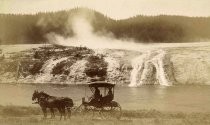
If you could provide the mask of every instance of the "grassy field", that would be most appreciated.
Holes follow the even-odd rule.
[[[92,118],[88,119],[78,116],[74,116],[74,113],[71,118],[72,119],[62,120],[60,122],[59,118],[58,113],[56,113],[56,117],[55,119],[51,119],[49,115],[47,119],[43,120],[42,118],[43,116],[41,111],[39,107],[26,107],[14,106],[10,105],[12,106],[0,106],[0,125],[70,125],[68,124],[75,125],[210,125],[210,113],[194,113],[172,112],[162,112],[155,110],[143,110],[129,111],[123,110],[122,118],[120,120],[114,119],[105,120],[103,119],[97,118],[92,119]]]

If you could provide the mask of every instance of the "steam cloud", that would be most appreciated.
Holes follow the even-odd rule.
[[[68,27],[72,27],[72,28],[74,35],[73,37],[66,37],[61,35],[54,32],[51,32],[46,35],[46,37],[50,43],[65,46],[83,46],[94,49],[102,49],[106,48],[111,49],[122,49],[131,50],[144,51],[142,52],[154,50],[158,48],[169,47],[175,47],[200,46],[204,46],[209,43],[201,43],[203,44],[197,43],[190,43],[192,44],[186,43],[176,43],[170,44],[172,43],[167,43],[157,44],[159,43],[147,44],[139,43],[135,42],[132,38],[122,39],[116,39],[113,34],[109,32],[105,32],[95,33],[92,31],[94,30],[91,24],[92,19],[95,19],[94,14],[88,14],[84,12],[77,14],[73,19],[69,19],[69,21],[67,21],[65,29],[68,31]]]
[[[55,44],[66,46],[85,46],[89,48],[96,49],[101,49],[105,48],[114,49],[118,49],[137,50],[141,50],[146,47],[142,44],[136,43],[133,39],[129,38],[125,39],[116,39],[112,33],[104,31],[102,31],[99,33],[95,33],[93,32],[94,30],[91,24],[92,19],[94,19],[95,18],[94,14],[88,14],[84,12],[81,12],[76,14],[73,19],[71,18],[70,17],[68,22],[67,20],[66,26],[66,30],[71,29],[67,27],[72,27],[72,28],[74,35],[73,37],[66,37],[56,33],[55,32],[51,32],[46,35],[46,37],[50,43]]]

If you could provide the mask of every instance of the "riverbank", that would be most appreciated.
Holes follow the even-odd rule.
[[[163,112],[156,110],[153,109],[149,110],[123,110],[122,113],[122,117],[120,120],[114,119],[106,120],[98,118],[96,119],[86,119],[79,116],[74,116],[74,112],[72,115],[71,119],[65,120],[60,121],[59,118],[57,111],[56,114],[56,118],[54,119],[50,119],[48,114],[48,118],[45,120],[42,119],[43,116],[40,108],[38,107],[26,107],[10,105],[11,106],[0,106],[0,124],[3,125],[65,125],[69,124],[78,125],[128,125],[209,125],[210,123],[210,112],[203,113],[199,112],[190,113],[180,112]]]

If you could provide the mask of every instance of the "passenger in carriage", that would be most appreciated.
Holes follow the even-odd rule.
[[[113,93],[112,92],[112,88],[109,88],[109,90],[106,96],[105,96],[101,99],[102,101],[102,103],[108,103],[112,101],[114,97]]]
[[[107,95],[110,101],[111,100],[112,101],[114,97],[114,96],[112,92],[112,88],[109,88],[108,95]]]

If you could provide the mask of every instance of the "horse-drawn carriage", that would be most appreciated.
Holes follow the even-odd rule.
[[[77,115],[82,116],[85,118],[92,118],[99,117],[104,119],[115,118],[120,119],[121,115],[121,106],[115,101],[113,101],[114,97],[114,90],[115,84],[108,83],[103,81],[98,81],[96,82],[92,82],[88,84],[88,86],[92,92],[93,94],[89,99],[82,98],[82,104],[75,109],[73,111],[73,103],[72,99],[71,99],[67,97],[57,97],[51,96],[43,92],[41,92],[35,91],[33,95],[32,100],[36,100],[37,98],[37,102],[41,107],[43,111],[45,119],[47,117],[46,112],[46,108],[49,108],[51,112],[51,116],[54,117],[54,113],[53,108],[57,108],[61,115],[61,119],[63,114],[64,118],[66,117],[65,110],[66,108],[68,112],[68,116],[70,117],[71,113],[70,109],[72,109],[74,114]]]
[[[86,118],[97,117],[106,118],[104,119],[111,118],[115,118],[120,119],[121,115],[121,106],[115,101],[113,101],[114,97],[114,90],[115,84],[113,84],[101,81],[96,81],[98,82],[93,82],[89,84],[88,85],[93,94],[92,97],[88,98],[88,100],[87,102],[85,98],[82,98],[82,104],[75,110],[75,114],[83,115]]]

